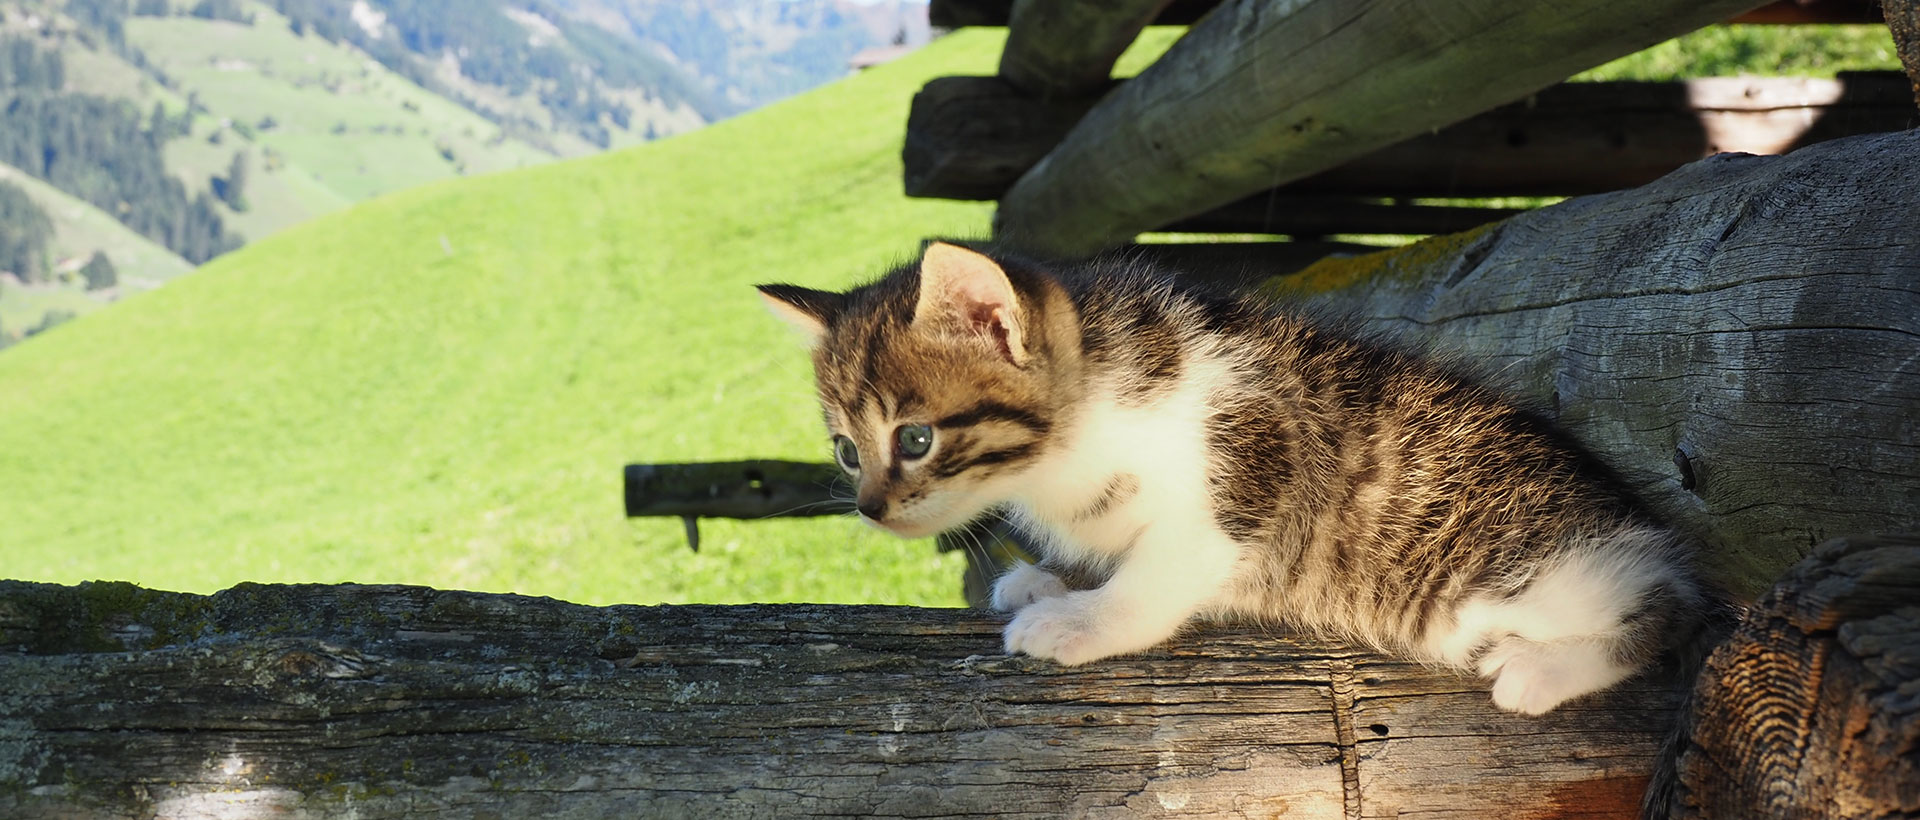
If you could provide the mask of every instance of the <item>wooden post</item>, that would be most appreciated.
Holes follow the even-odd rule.
[[[1911,85],[1916,105],[1920,105],[1920,0],[1881,0],[1883,12],[1900,58]]]
[[[1104,97],[1051,153],[1009,189],[996,218],[996,232],[1043,253],[1065,256],[1092,253],[1145,231],[1350,161],[1367,153],[1528,95],[1581,70],[1759,5],[1750,0],[1578,0],[1569,3],[1516,5],[1506,0],[1386,0],[1370,3],[1304,0],[1285,4],[1238,2],[1215,9],[1145,72]]]
[[[1920,711],[1914,708],[1913,694],[1920,675],[1920,537],[1862,537],[1829,542],[1796,568],[1755,607],[1733,637],[1713,653],[1695,691],[1691,733],[1676,770],[1679,788],[1655,805],[1678,818],[1768,817],[1772,818],[1913,817],[1920,809]]]

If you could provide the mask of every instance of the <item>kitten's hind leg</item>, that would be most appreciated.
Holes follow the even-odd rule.
[[[995,580],[990,598],[990,607],[994,610],[1004,612],[1016,612],[1041,600],[1065,595],[1070,590],[1060,577],[1032,563],[1018,562],[1013,568]]]
[[[1516,637],[1507,637],[1487,653],[1480,666],[1481,674],[1496,677],[1491,692],[1494,704],[1503,709],[1530,715],[1542,714],[1573,698],[1612,686],[1637,671],[1635,667],[1619,663],[1613,646],[1603,641],[1573,639],[1549,643],[1537,643]]]

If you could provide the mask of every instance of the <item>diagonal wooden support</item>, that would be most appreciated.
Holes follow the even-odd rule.
[[[1751,0],[1579,0],[1553,4],[1516,4],[1503,0],[1410,0],[1262,2],[1239,0],[1215,9],[1145,72],[1108,95],[1002,199],[995,232],[1046,255],[1086,255],[1145,231],[1332,167],[1412,136],[1525,96],[1587,68],[1759,5]]]

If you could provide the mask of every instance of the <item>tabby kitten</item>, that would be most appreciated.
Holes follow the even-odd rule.
[[[998,509],[1033,537],[1044,561],[1017,567],[995,582],[992,606],[1016,613],[1005,631],[1006,650],[1077,665],[1161,644],[1194,619],[1265,618],[1357,639],[1394,653],[1491,677],[1493,701],[1501,708],[1534,715],[1619,681],[1651,662],[1702,600],[1679,537],[1641,514],[1604,469],[1533,415],[1419,360],[1327,331],[1253,298],[1209,293],[1128,263],[1053,268],[934,242],[919,262],[845,294],[772,284],[759,288],[772,311],[811,337],[819,391],[837,460],[857,485],[856,505],[863,520],[904,537],[933,535]],[[1060,578],[1068,569],[1106,579],[1095,589],[1071,590]]]

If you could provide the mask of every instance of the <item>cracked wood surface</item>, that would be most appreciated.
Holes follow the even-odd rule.
[[[1451,817],[1631,817],[1677,698],[1643,681],[1534,719],[1496,711],[1481,683],[1331,643],[1258,628],[1210,628],[1155,652],[1073,668],[998,654],[1000,618],[976,611],[834,606],[585,607],[546,599],[401,587],[244,585],[209,597],[147,591],[122,584],[50,585],[0,583],[0,817],[160,817],[249,813],[368,818],[428,815],[793,817],[801,815]]]
[[[1642,188],[1570,200],[1489,226],[1370,256],[1329,260],[1268,282],[1273,291],[1355,315],[1363,323],[1460,359],[1551,416],[1623,477],[1660,513],[1705,543],[1710,571],[1744,599],[1757,595],[1816,544],[1844,533],[1907,531],[1920,514],[1920,216],[1920,130],[1840,139],[1777,157],[1722,155],[1696,162]]]

